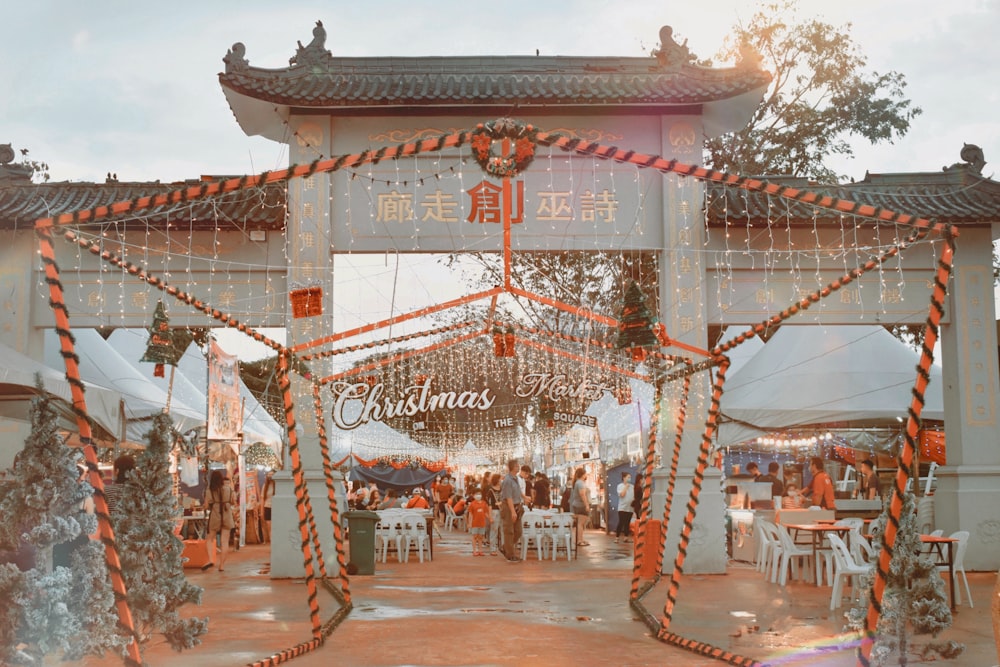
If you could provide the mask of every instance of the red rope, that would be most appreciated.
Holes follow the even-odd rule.
[[[645,557],[645,544],[647,537],[647,530],[651,493],[653,468],[655,460],[655,452],[661,411],[663,380],[658,380],[655,386],[653,410],[651,416],[645,462],[641,506],[635,542],[635,549],[630,596],[630,600],[636,600],[638,596],[639,580]]]
[[[669,473],[662,523],[664,536],[666,535],[670,518],[678,470],[687,410],[687,404],[691,381],[691,376],[687,374],[684,378],[678,413],[674,446]],[[660,543],[657,554],[657,572],[662,571],[666,540],[662,539]]]

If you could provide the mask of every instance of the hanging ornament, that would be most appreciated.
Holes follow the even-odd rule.
[[[509,325],[508,326],[504,336],[504,340],[505,348],[503,356],[510,358],[515,357],[515,336],[513,326]]]
[[[632,403],[632,393],[631,386],[626,382],[620,385],[619,385],[615,392],[616,399],[619,405],[627,405]]]
[[[289,294],[292,310],[292,317],[296,319],[315,316],[322,315],[323,311],[322,301],[323,295],[322,287],[318,286],[310,286],[302,288],[291,290]]]
[[[162,301],[158,301],[153,317],[153,322],[148,329],[149,335],[146,351],[140,361],[155,363],[154,377],[164,377],[165,364],[175,365],[181,356],[177,351],[174,344],[173,337],[168,318]]]
[[[492,332],[492,336],[494,345],[494,354],[496,358],[501,358],[506,356],[506,340],[503,331],[499,325],[494,325]]]
[[[618,337],[615,345],[617,349],[629,349],[633,360],[639,362],[646,358],[648,348],[658,347],[659,342],[653,328],[656,323],[645,304],[645,298],[637,283],[633,281],[626,290],[622,311],[619,318]]]

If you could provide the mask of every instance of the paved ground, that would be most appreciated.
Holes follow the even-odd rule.
[[[627,604],[631,578],[631,548],[597,531],[591,531],[577,561],[540,562],[531,555],[525,562],[511,565],[498,556],[472,557],[467,534],[446,532],[436,539],[434,562],[378,562],[375,575],[350,578],[354,608],[322,647],[288,661],[294,667],[328,666],[522,666],[655,665],[714,666],[727,664],[658,641]],[[829,611],[830,588],[795,582],[783,588],[770,584],[750,565],[733,561],[725,575],[684,577],[670,631],[770,665],[856,665],[851,648],[839,647],[843,611]],[[303,581],[268,578],[268,546],[247,546],[231,558],[224,573],[189,570],[191,580],[205,588],[203,604],[190,612],[210,618],[209,632],[201,646],[178,654],[155,639],[143,652],[149,664],[201,667],[252,663],[311,639],[307,593]],[[953,626],[941,636],[967,644],[966,653],[950,665],[988,667],[998,663],[989,608],[996,576],[992,573],[969,574],[975,607],[959,606]],[[667,584],[666,577],[644,597],[645,606],[656,616],[662,616]],[[336,600],[321,588],[319,601],[324,622],[339,609]],[[119,660],[85,660],[87,667],[121,664]],[[914,655],[909,664],[922,664]]]

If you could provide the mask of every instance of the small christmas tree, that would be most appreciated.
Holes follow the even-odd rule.
[[[898,652],[898,665],[907,665],[911,634],[936,636],[952,624],[952,615],[944,589],[944,585],[933,559],[921,553],[922,545],[917,524],[914,495],[905,494],[882,601],[881,611],[875,633],[876,640],[871,657],[872,664],[880,667],[886,664],[893,652]],[[946,642],[929,642],[920,650],[923,657],[934,654],[947,658],[957,657],[964,649],[964,645],[950,641]],[[868,609],[869,597],[867,593],[848,614],[848,624],[854,630],[863,631]],[[891,503],[887,500],[882,512],[871,528],[875,536],[873,546],[880,552]],[[874,582],[874,571],[861,579],[860,590],[870,592]]]
[[[145,362],[151,362],[155,364],[154,377],[165,377],[165,364],[176,365],[183,354],[184,350],[175,345],[173,334],[169,324],[169,320],[162,301],[158,301],[151,326],[148,328],[149,334],[146,351],[140,361]]]
[[[189,583],[184,575],[182,558],[183,544],[173,531],[179,512],[173,492],[168,457],[174,441],[173,423],[169,415],[162,413],[154,417],[152,429],[148,435],[148,447],[137,457],[136,467],[128,476],[112,516],[129,604],[139,641],[146,643],[154,633],[161,633],[177,652],[198,645],[207,629],[207,619],[179,617],[179,608],[188,603],[200,604],[202,589]]]
[[[656,321],[649,311],[645,304],[645,298],[636,282],[632,282],[626,290],[622,311],[619,318],[618,337],[616,343],[616,349],[630,349],[635,360],[640,361],[645,358],[645,348],[658,346],[659,342],[653,330]]]
[[[65,443],[59,432],[55,410],[39,379],[37,385],[39,396],[32,400],[31,413],[32,430],[13,466],[13,484],[0,498],[0,542],[17,553],[20,568],[9,564],[0,571],[0,598],[7,603],[0,615],[1,633],[0,658],[4,664],[39,664],[46,654],[62,652],[67,656],[80,657],[123,647],[128,640],[118,633],[113,598],[100,544],[88,541],[85,536],[96,530],[96,518],[83,510],[83,502],[94,490],[81,478],[75,454]],[[53,567],[52,551],[55,546],[71,554],[66,564]]]

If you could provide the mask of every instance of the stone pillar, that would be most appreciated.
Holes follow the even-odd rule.
[[[660,319],[671,338],[700,349],[707,348],[707,283],[701,252],[705,239],[705,222],[702,210],[704,187],[700,181],[668,174],[663,182],[664,237],[666,246],[661,257],[660,302]],[[669,574],[673,569],[683,521],[693,482],[711,395],[711,378],[706,371],[692,377],[680,462],[667,533],[663,572]],[[727,561],[725,542],[725,510],[720,471],[710,465],[706,470],[684,566],[686,573],[724,573]],[[700,163],[702,129],[700,117],[665,117],[662,121],[662,154],[690,164]],[[658,438],[662,465],[653,473],[654,485],[651,500],[651,519],[662,519],[674,439],[676,412],[668,397],[678,392],[665,387]],[[696,363],[705,359],[675,347],[670,353],[688,356]]]
[[[288,185],[288,213],[286,239],[289,292],[299,288],[319,286],[323,293],[323,313],[294,319],[289,302],[286,323],[288,347],[314,340],[329,332],[330,311],[333,295],[333,270],[329,241],[330,187],[328,174],[317,174],[307,178],[292,179]],[[336,574],[337,566],[327,487],[325,482],[311,382],[292,372],[290,376],[297,428],[299,454],[328,573]],[[272,508],[271,578],[302,577],[304,573],[300,531],[290,464],[286,457],[286,468],[275,475],[276,488]],[[295,139],[289,147],[290,164],[307,164],[319,158],[321,151],[330,156],[331,133],[328,119],[303,118],[293,117],[289,122],[295,129]],[[340,513],[346,509],[343,476],[336,471],[333,479]],[[329,422],[326,411],[321,417]]]
[[[992,264],[992,235],[989,227],[962,227],[957,242],[954,271],[946,307],[950,324],[941,327],[942,375],[944,397],[947,465],[936,470],[938,480],[935,493],[935,524],[947,534],[960,530],[969,530],[970,539],[964,565],[967,570],[996,570],[1000,565],[1000,520],[995,509],[1000,505],[1000,434],[997,417],[999,395],[996,324]]]

